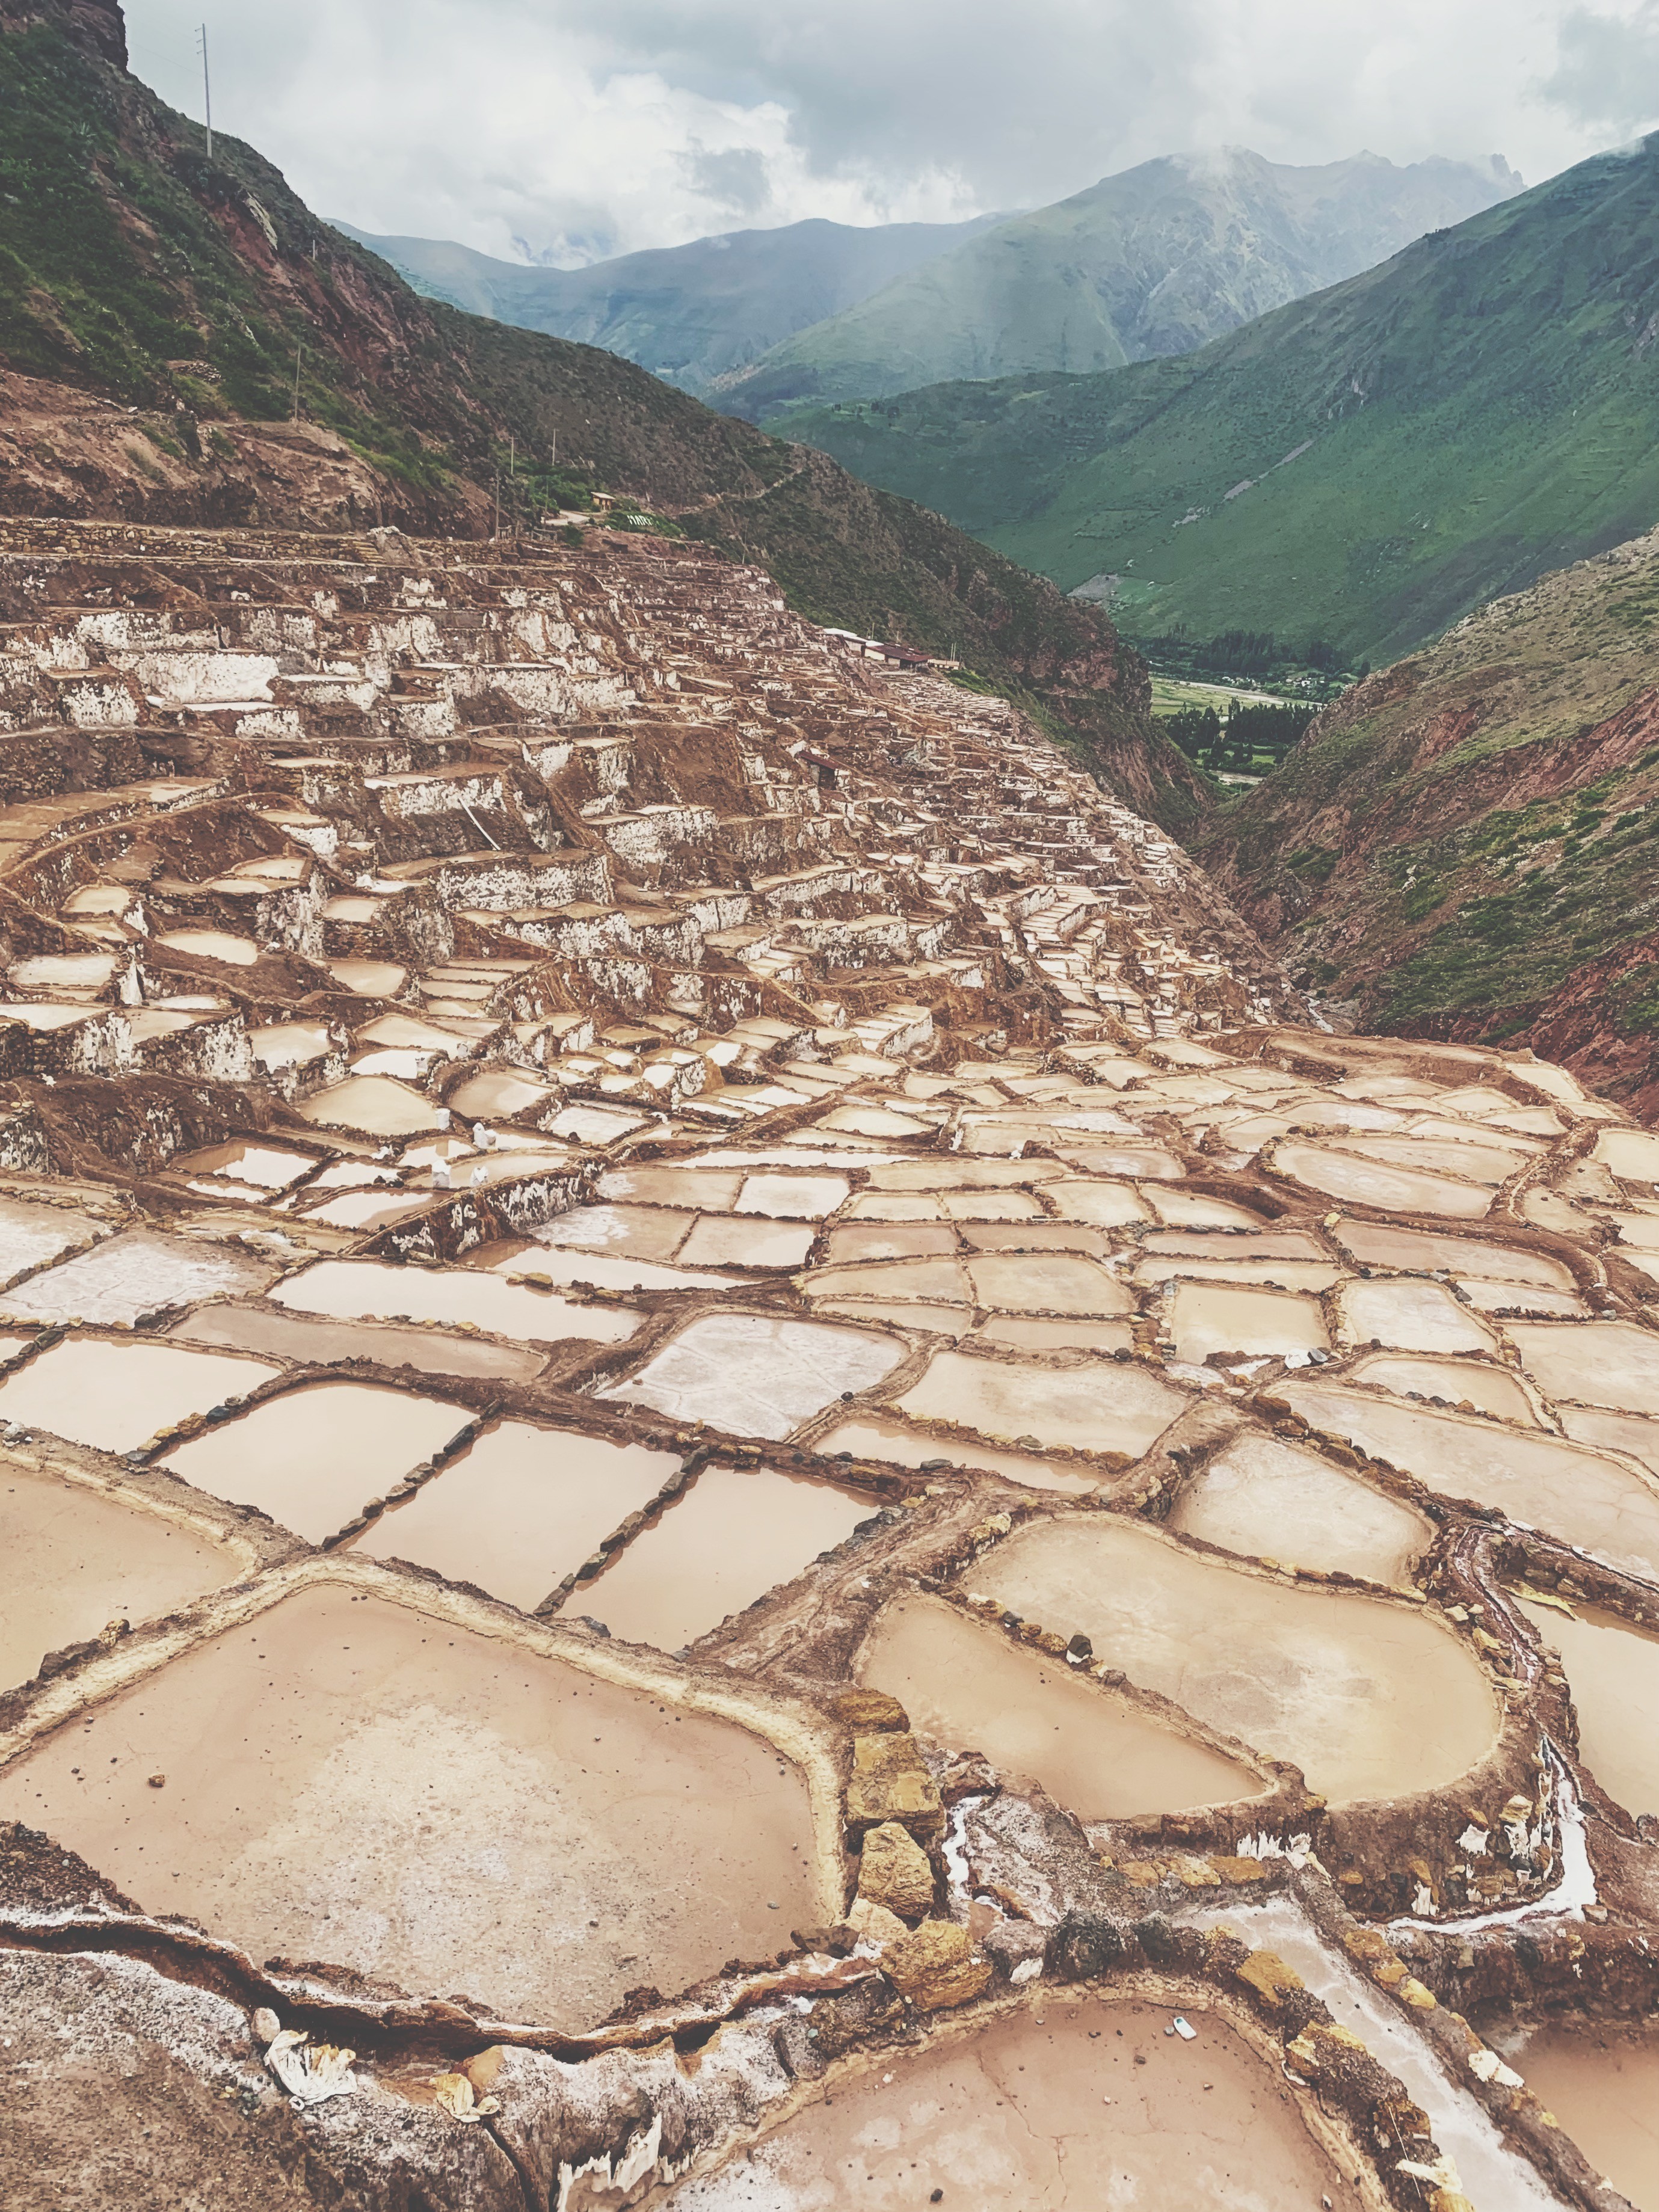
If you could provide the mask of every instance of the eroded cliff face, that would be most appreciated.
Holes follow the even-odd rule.
[[[1281,771],[1246,796],[1200,844],[1213,874],[1307,986],[1334,1003],[1339,1018],[1440,1040],[1523,1040],[1611,1091],[1647,1119],[1659,1101],[1654,1064],[1655,870],[1650,836],[1659,727],[1650,642],[1656,544],[1650,537],[1557,574],[1464,622],[1430,650],[1366,679],[1322,714]]]
[[[1651,1750],[1626,1724],[1659,1650],[1659,1339],[1650,1323],[1659,1140],[1531,1052],[1329,1035],[1208,878],[1004,702],[873,664],[788,612],[770,578],[695,548],[595,532],[581,548],[17,524],[0,564],[0,1515],[9,1560],[0,1707],[0,2010],[15,2059],[0,2159],[7,2202],[571,2208],[947,2203],[1093,2209],[1100,2180],[1168,2204],[1607,2208],[1605,2039],[1638,2079],[1655,2000]]]

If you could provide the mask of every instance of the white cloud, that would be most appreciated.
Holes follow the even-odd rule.
[[[842,222],[941,219],[1052,200],[1154,155],[1231,143],[1280,161],[1318,162],[1368,148],[1397,160],[1504,153],[1533,182],[1643,125],[1659,52],[1656,0],[128,0],[134,67],[168,99],[200,114],[193,27],[205,9],[214,49],[216,119],[276,160],[313,207],[372,230],[451,237],[511,258],[520,249],[568,264],[732,228],[825,216]]]

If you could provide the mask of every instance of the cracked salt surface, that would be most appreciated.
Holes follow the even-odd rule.
[[[647,1404],[679,1419],[709,1422],[732,1433],[779,1440],[842,1395],[858,1395],[884,1379],[905,1355],[896,1340],[833,1327],[749,1314],[720,1315],[696,1319],[634,1376],[596,1394]]]

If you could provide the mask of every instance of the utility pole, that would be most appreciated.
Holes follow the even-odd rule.
[[[210,163],[213,158],[213,134],[211,112],[208,30],[204,22],[198,28],[198,45],[201,55],[204,79],[207,159]]]

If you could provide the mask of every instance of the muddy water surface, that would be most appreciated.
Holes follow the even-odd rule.
[[[0,1385],[0,1420],[16,1421],[111,1453],[131,1450],[189,1413],[205,1412],[227,1397],[246,1395],[283,1370],[261,1361],[189,1352],[149,1342],[115,1342],[85,1338],[66,1340],[37,1357]]]
[[[1659,1640],[1640,1632],[1613,1614],[1585,1607],[1574,1619],[1554,1607],[1520,1601],[1544,1642],[1559,1650],[1578,1720],[1580,1753],[1605,1790],[1634,1815],[1659,1813]]]
[[[487,1376],[521,1382],[532,1380],[547,1364],[544,1352],[511,1348],[476,1339],[427,1329],[360,1322],[349,1323],[235,1305],[210,1305],[176,1325],[171,1335],[190,1342],[233,1346],[286,1361],[330,1365],[362,1358],[393,1369],[408,1366],[421,1373]]]
[[[254,1954],[331,1959],[428,1996],[464,1990],[511,2017],[585,2027],[641,1981],[672,1992],[731,1957],[776,1950],[792,1926],[822,1916],[810,1880],[811,1834],[805,1784],[761,1738],[385,1601],[331,1587],[300,1593],[99,1708],[92,1728],[62,1731],[0,1780],[0,1814],[46,1828],[152,1911],[186,1913]]]
[[[1148,1717],[1128,1698],[1077,1674],[1065,1663],[1010,1644],[1000,1630],[966,1617],[937,1597],[901,1597],[885,1608],[864,1643],[856,1669],[860,1681],[899,1698],[917,1730],[945,1748],[981,1750],[1004,1776],[1019,1786],[1037,1783],[1059,1803],[1085,1821],[1107,1820],[1227,1802],[1262,1795],[1263,1781],[1251,1771]]]
[[[471,1583],[525,1611],[532,1610],[629,1514],[647,1505],[679,1463],[679,1455],[616,1445],[575,1433],[509,1421],[487,1434],[410,1499],[370,1524],[353,1547],[372,1557],[404,1559],[434,1568],[452,1580]]]
[[[396,1317],[454,1325],[469,1323],[495,1334],[526,1341],[556,1341],[574,1337],[602,1342],[622,1341],[639,1325],[637,1315],[611,1308],[576,1306],[551,1294],[498,1280],[489,1273],[464,1269],[428,1269],[377,1261],[324,1261],[284,1280],[271,1293],[273,1302],[293,1310],[343,1319]]]
[[[938,1437],[895,1419],[868,1419],[839,1424],[813,1448],[829,1458],[842,1452],[915,1468],[936,1461],[993,1469],[1030,1487],[1080,1493],[1095,1490],[1103,1479],[1100,1468],[1004,1449],[981,1442],[942,1443]]]
[[[878,1500],[765,1468],[745,1470],[707,1468],[679,1499],[635,1537],[598,1579],[582,1585],[564,1609],[602,1620],[615,1637],[673,1651],[692,1643],[778,1584],[798,1575],[819,1553],[843,1540],[856,1525],[880,1510]]]
[[[1397,1796],[1445,1785],[1467,1771],[1490,1747],[1498,1720],[1492,1690],[1472,1656],[1443,1626],[1406,1605],[1286,1585],[1191,1553],[1141,1525],[1099,1516],[1057,1519],[1022,1530],[974,1565],[971,1583],[1024,1617],[1067,1635],[1080,1628],[1092,1638],[1096,1655],[1122,1668],[1132,1682],[1168,1696],[1208,1724],[1300,1767],[1313,1789],[1341,1802]]]
[[[243,1571],[235,1554],[150,1512],[46,1473],[33,1473],[12,1462],[0,1471],[0,1551],[5,1558],[6,1601],[0,1607],[0,1687],[17,1685],[33,1676],[45,1653],[95,1637],[113,1619],[125,1619],[132,1626],[175,1610]]]
[[[1283,2084],[1218,2015],[1194,2010],[1194,2041],[1168,2036],[1169,2010],[1043,1991],[1039,1999],[967,2033],[941,2037],[920,2051],[833,2077],[805,2108],[716,2174],[681,2183],[665,2200],[674,2212],[906,2212],[937,2203],[956,2212],[1358,2212],[1363,2200],[1313,2137]]]
[[[288,1393],[179,1446],[158,1462],[182,1480],[230,1502],[254,1505],[313,1545],[339,1529],[367,1504],[440,1449],[471,1418],[462,1407],[397,1389],[329,1381]]]
[[[1628,2030],[1612,2025],[1590,2025],[1579,2029],[1546,2025],[1518,2045],[1506,2045],[1508,2061],[1581,2148],[1591,2165],[1642,2212],[1659,2212],[1659,2033]]]

